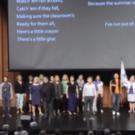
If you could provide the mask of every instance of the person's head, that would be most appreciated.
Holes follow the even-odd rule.
[[[6,76],[4,76],[3,79],[4,82],[8,82],[8,77]]]
[[[97,81],[100,81],[101,80],[100,75],[97,75],[96,78]]]
[[[35,76],[33,80],[33,84],[39,84],[40,83],[39,78],[40,77]]]
[[[83,75],[81,73],[78,77],[78,80],[83,80]]]
[[[73,75],[71,75],[70,78],[70,83],[74,83],[75,81],[75,79]]]
[[[62,76],[62,80],[67,81],[68,81],[68,76],[69,75],[65,74]]]
[[[55,75],[54,79],[55,83],[58,82],[60,82],[60,76],[59,75]]]
[[[40,74],[39,77],[40,80],[43,80],[44,79],[44,75],[42,74]]]
[[[52,74],[50,77],[50,82],[53,83],[54,81],[54,76]]]
[[[90,75],[87,79],[87,81],[90,85],[93,81],[93,79]]]
[[[22,77],[19,73],[19,75],[17,75],[17,81],[22,81]]]
[[[129,80],[131,81],[129,82],[134,82],[135,80],[135,76],[133,75],[132,75]]]
[[[114,74],[114,79],[119,79],[119,74],[117,73]]]
[[[28,78],[29,81],[33,81],[33,76],[31,75],[29,75]]]
[[[44,83],[48,83],[49,81],[48,77],[46,76],[44,76]]]

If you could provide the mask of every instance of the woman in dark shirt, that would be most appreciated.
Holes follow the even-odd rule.
[[[54,83],[55,95],[54,102],[53,102],[55,113],[56,115],[60,115],[60,114],[62,110],[61,111],[62,107],[62,86],[60,82],[60,78],[59,75],[55,75],[54,79]]]
[[[23,80],[22,82],[22,77],[23,76],[19,75],[18,74],[17,79],[15,83],[15,87],[14,85],[16,97],[17,112],[17,113],[21,112],[19,113],[23,113],[24,98],[25,94],[25,86]]]
[[[76,114],[77,105],[78,91],[77,84],[75,82],[74,76],[72,76],[71,75],[70,80],[68,87],[68,91],[67,95],[68,99],[68,109],[69,115],[71,115],[73,114],[71,113]]]
[[[27,99],[26,97],[27,100],[26,101],[29,108],[29,112],[32,112],[31,99],[31,89],[33,82],[33,76],[31,75],[28,76],[28,81],[26,85],[26,93]]]

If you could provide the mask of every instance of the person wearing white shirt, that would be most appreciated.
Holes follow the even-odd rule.
[[[122,84],[127,88],[127,99],[129,103],[129,113],[135,112],[135,77],[132,75],[129,80],[130,81],[126,81]]]
[[[94,111],[98,111],[97,110],[102,113],[103,113],[103,82],[102,82],[100,77],[101,76],[97,75],[95,80],[94,83],[96,87],[97,94],[97,98],[95,98],[95,102],[94,107],[93,106]],[[95,108],[95,109],[94,110],[94,108]]]
[[[84,119],[82,120],[86,121],[87,113],[90,113],[91,117],[90,118],[91,120],[93,113],[93,107],[92,109],[93,105],[94,98],[96,98],[96,88],[94,83],[93,82],[93,78],[92,77],[88,77],[87,80],[87,82],[84,86],[83,90],[82,99],[84,103]],[[89,111],[88,109],[89,106]]]

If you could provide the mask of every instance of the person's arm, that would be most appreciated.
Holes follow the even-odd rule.
[[[111,80],[109,86],[110,94],[112,94],[112,82]]]
[[[76,86],[76,95],[78,99],[79,97],[79,90],[77,84]]]
[[[52,85],[52,94],[53,100],[55,97],[55,87],[53,83]]]
[[[101,97],[103,97],[104,85],[103,81],[101,84],[101,90],[100,91]]]
[[[18,85],[16,81],[14,85],[15,93],[16,94],[17,93]]]
[[[67,87],[66,93],[66,97],[69,98],[69,84]]]
[[[14,94],[13,90],[13,86],[11,82],[10,85],[10,98],[12,101],[13,97],[13,92]]]
[[[93,91],[94,93],[94,97],[96,100],[97,96],[97,92],[95,84],[94,85]]]
[[[124,81],[122,84],[122,86],[126,87],[127,89],[128,85],[129,82],[128,81]]]
[[[3,84],[1,82],[0,87],[0,100],[2,100],[2,88]]]
[[[86,86],[85,83],[83,88],[82,95],[82,100],[84,103],[85,92]]]
[[[22,84],[23,86],[23,90],[24,96],[26,99],[27,93],[27,87],[26,83],[22,82],[24,83]]]

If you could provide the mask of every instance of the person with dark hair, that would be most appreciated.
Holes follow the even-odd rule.
[[[53,117],[53,102],[55,94],[55,91],[54,84],[50,83],[48,77],[45,76],[44,78],[44,82],[41,90],[41,97],[43,101],[44,115],[44,117],[49,119],[50,121]]]
[[[26,103],[28,104],[29,112],[32,112],[32,106],[31,99],[32,101],[31,96],[31,89],[33,82],[33,77],[34,76],[30,75],[28,77],[28,82],[26,84],[26,94],[27,98],[26,99]]]
[[[53,84],[55,82],[55,78],[52,74],[49,79],[51,80],[49,80],[50,82],[51,83]]]
[[[79,93],[78,104],[79,109],[79,113],[82,113],[83,104],[82,103],[82,93],[85,82],[83,76],[84,75],[79,75],[77,80],[77,84]]]
[[[22,79],[22,77],[23,76],[19,75],[18,74],[17,79],[14,86],[15,90],[16,98],[17,112],[17,113],[21,112],[19,113],[23,113],[24,99],[26,90],[25,89],[25,85]]]
[[[74,115],[76,114],[77,104],[78,92],[78,88],[76,82],[75,84],[75,80],[74,76],[70,76],[70,80],[68,86],[67,96],[68,100],[68,111],[69,115],[75,114]]]
[[[115,115],[115,113],[118,117],[120,114],[119,110],[120,108],[120,104],[121,90],[120,86],[121,84],[120,83],[119,74],[117,73],[114,74],[114,79],[110,81],[110,91],[112,95],[112,105],[113,103],[112,107],[113,111],[112,109],[112,114]]]
[[[102,83],[101,79],[99,75],[97,75],[95,81],[94,82],[96,87],[97,93],[97,97],[95,103],[96,101],[95,106],[96,106],[95,109],[96,107],[95,111],[97,108],[97,111],[103,113],[103,81]]]
[[[92,115],[93,117],[93,102],[96,97],[97,92],[96,94],[96,88],[94,82],[93,83],[93,78],[92,77],[88,77],[87,80],[87,82],[84,86],[83,90],[83,94],[82,99],[84,103],[84,119],[82,120],[86,121],[87,114],[90,114],[90,118],[88,119],[92,120],[93,119]],[[88,109],[89,106],[89,111]]]
[[[10,101],[13,97],[13,89],[12,82],[11,84],[8,80],[8,77],[6,76],[4,76],[3,81],[0,85],[0,96],[2,100],[3,106],[3,117],[11,117],[10,110]]]
[[[55,75],[54,79],[54,83],[55,95],[54,102],[53,102],[55,114],[58,115],[62,114],[61,113],[62,105],[62,98],[61,100],[62,96],[62,87],[60,82],[60,78],[59,75]]]

